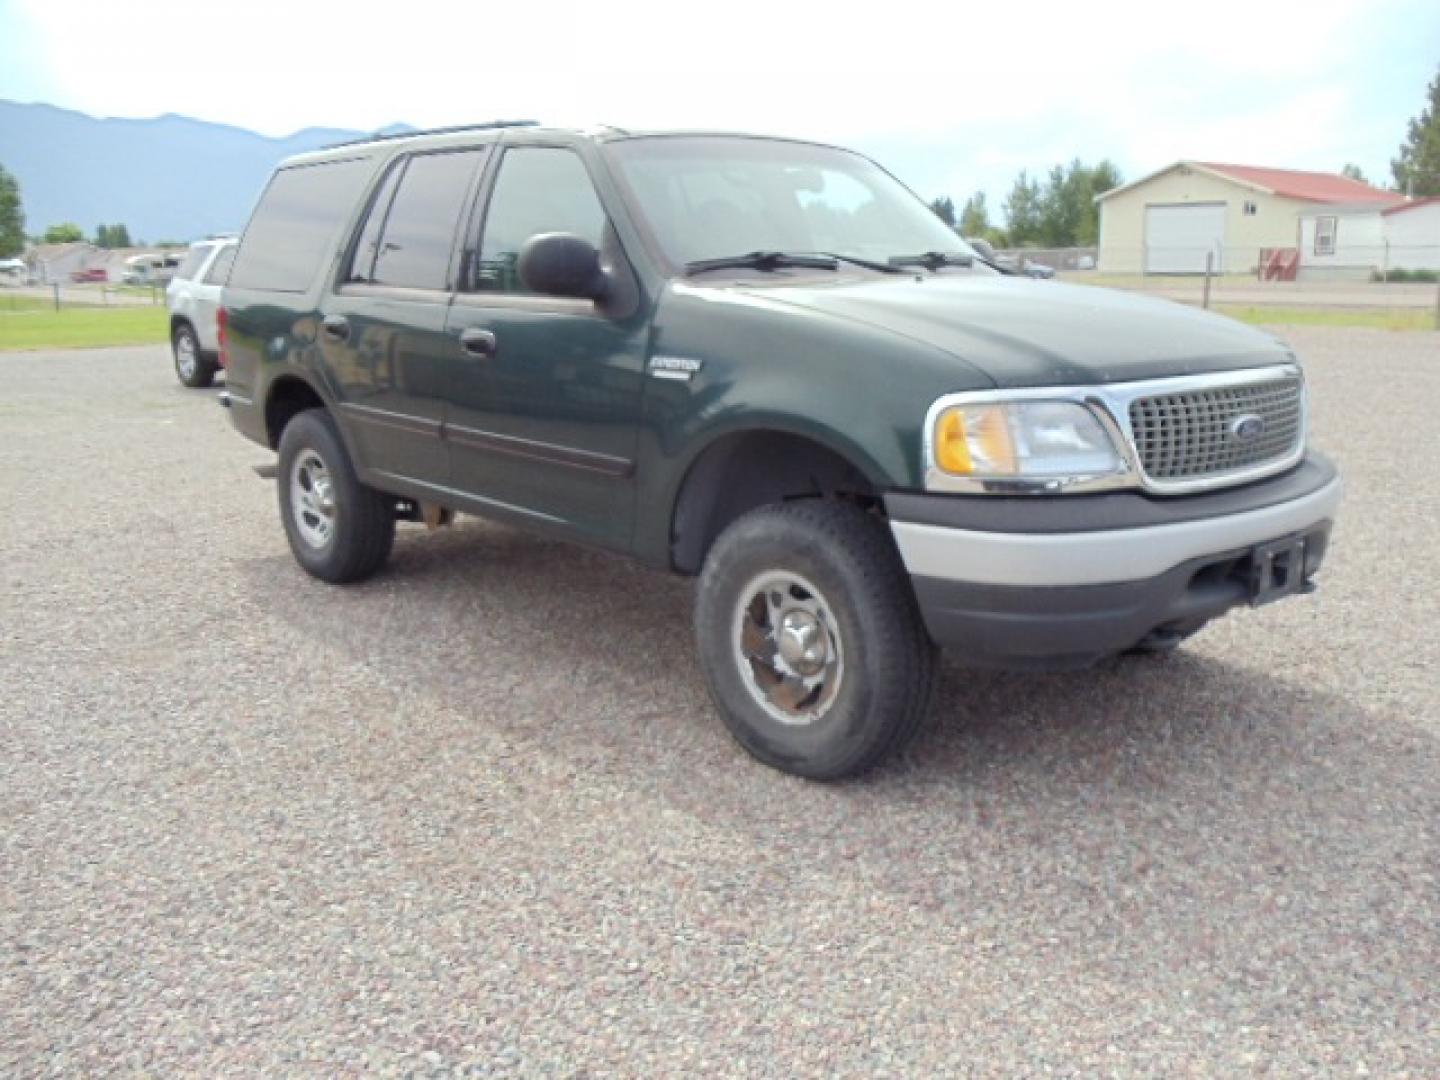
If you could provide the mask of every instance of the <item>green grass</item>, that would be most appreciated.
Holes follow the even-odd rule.
[[[164,307],[63,307],[57,312],[46,301],[23,297],[8,297],[0,306],[0,351],[111,346],[162,343],[168,341],[168,315]]]
[[[1213,310],[1243,322],[1256,325],[1280,325],[1371,328],[1401,331],[1434,331],[1436,326],[1434,311],[1416,308],[1376,309],[1349,309],[1314,307],[1283,307],[1277,306],[1216,304]]]
[[[29,312],[33,311],[54,310],[53,299],[31,295],[0,294],[0,316],[13,311]]]

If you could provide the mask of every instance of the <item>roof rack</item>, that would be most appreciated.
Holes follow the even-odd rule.
[[[535,120],[496,120],[472,124],[448,126],[421,130],[409,130],[384,134],[376,134],[326,145],[323,149],[331,149],[360,144],[421,136],[449,134],[470,131],[490,130],[517,127],[531,127],[538,126],[539,122]]]

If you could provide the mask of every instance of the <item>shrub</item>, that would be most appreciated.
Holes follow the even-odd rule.
[[[1379,270],[1372,271],[1371,282],[1405,283],[1437,283],[1440,279],[1440,272],[1428,269],[1409,269],[1402,267],[1390,269],[1387,276]]]

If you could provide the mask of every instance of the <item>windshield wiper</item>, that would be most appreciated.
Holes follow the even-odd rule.
[[[890,263],[884,263],[855,256],[831,252],[822,252],[817,254],[833,259],[859,266],[866,269],[888,274],[903,273],[901,266]]]
[[[968,254],[929,251],[921,254],[892,256],[888,261],[892,267],[920,266],[933,272],[945,267],[960,267],[967,268],[973,265],[974,257]]]
[[[808,268],[834,270],[838,269],[837,258],[828,256],[799,254],[771,250],[758,250],[747,253],[689,262],[684,267],[687,274],[699,273],[714,270],[734,268],[745,268],[766,271],[772,271],[784,268]]]

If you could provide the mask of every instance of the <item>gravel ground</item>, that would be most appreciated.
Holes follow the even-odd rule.
[[[1040,677],[973,673],[948,663],[933,720],[906,758],[860,782],[826,787],[788,778],[745,758],[710,711],[688,639],[689,583],[472,520],[433,536],[405,528],[388,571],[366,586],[338,589],[306,579],[288,556],[269,485],[249,471],[267,455],[232,432],[212,393],[181,389],[161,348],[0,356],[0,726],[0,1072],[644,1074],[1232,1073],[1254,1071],[1433,1076],[1440,1070],[1440,701],[1439,443],[1440,336],[1361,331],[1283,331],[1310,360],[1319,444],[1342,459],[1350,494],[1319,594],[1223,620],[1169,660],[1130,658],[1084,673]]]

